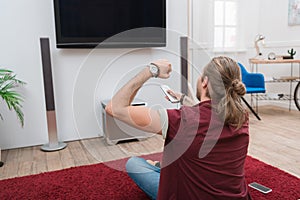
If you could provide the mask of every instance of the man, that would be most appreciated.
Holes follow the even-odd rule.
[[[215,57],[204,69],[202,75],[198,78],[197,87],[197,97],[201,102],[193,106],[183,106],[179,109],[166,110],[166,109],[155,110],[145,107],[130,106],[132,100],[137,92],[146,81],[152,77],[156,77],[166,79],[170,77],[171,65],[167,60],[157,60],[145,68],[119,90],[112,99],[106,108],[106,112],[116,118],[130,125],[145,131],[162,134],[165,140],[162,164],[161,168],[152,165],[143,159],[135,157],[128,160],[126,167],[129,175],[143,191],[145,191],[151,199],[188,199],[195,200],[226,199],[230,200],[241,199],[250,199],[244,175],[244,164],[246,157],[249,140],[248,129],[248,116],[241,103],[240,97],[245,94],[245,88],[242,82],[238,64],[233,60],[227,57]],[[192,102],[183,95],[168,91],[183,102]]]

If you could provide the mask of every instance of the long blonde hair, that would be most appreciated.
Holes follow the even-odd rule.
[[[238,129],[242,126],[245,120],[246,112],[241,102],[241,98],[246,92],[245,85],[241,81],[241,76],[240,69],[237,63],[232,58],[220,56],[212,59],[210,63],[204,68],[202,78],[208,77],[208,82],[209,90],[207,95],[211,98],[213,107],[226,124],[234,126]]]

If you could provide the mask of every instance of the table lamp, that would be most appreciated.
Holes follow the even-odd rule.
[[[256,57],[263,55],[262,54],[260,51],[258,44],[260,41],[263,43],[265,38],[266,37],[260,34],[258,35],[257,35],[255,39],[255,43],[256,53],[257,53]]]

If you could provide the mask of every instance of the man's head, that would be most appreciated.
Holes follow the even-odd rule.
[[[240,69],[237,63],[232,59],[228,57],[215,57],[206,65],[201,76],[198,78],[197,89],[197,96],[201,97],[213,98],[216,100],[221,98],[225,96],[227,90],[231,94],[235,93],[240,96],[245,95],[245,88],[242,82],[241,83],[241,78]]]
[[[239,113],[244,112],[244,110],[240,102],[240,97],[246,93],[245,85],[241,81],[241,76],[240,69],[237,63],[233,59],[226,57],[215,57],[204,67],[202,75],[199,77],[197,85],[197,98],[200,100],[211,99],[214,105],[219,113],[224,116],[226,122],[233,124],[239,124],[240,126],[241,119],[237,120]]]

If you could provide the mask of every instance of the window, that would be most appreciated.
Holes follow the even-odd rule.
[[[233,49],[237,47],[238,45],[237,31],[238,27],[237,18],[237,0],[215,0],[214,3],[214,49],[219,50],[229,49]]]

